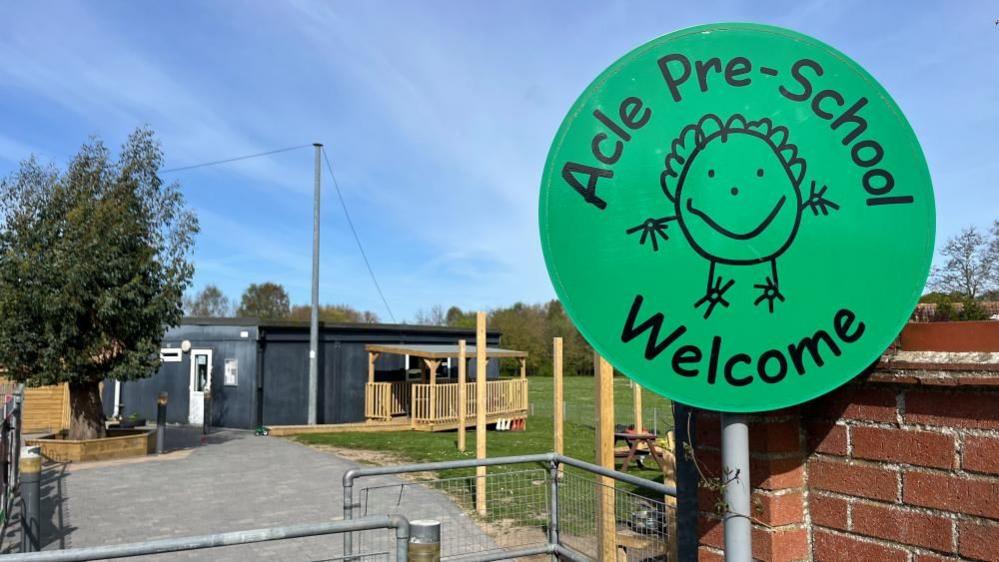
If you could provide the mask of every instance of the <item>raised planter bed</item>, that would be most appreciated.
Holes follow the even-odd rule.
[[[42,456],[62,462],[107,460],[146,455],[155,451],[155,429],[148,428],[130,429],[120,429],[108,428],[106,439],[70,440],[65,438],[65,431],[26,441],[27,446],[40,446]]]

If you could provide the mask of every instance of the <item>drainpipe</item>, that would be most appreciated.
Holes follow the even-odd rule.
[[[256,403],[255,422],[255,427],[258,428],[264,425],[263,419],[264,381],[264,364],[266,341],[266,334],[264,330],[258,326],[258,334],[256,360],[255,387],[255,399]]]

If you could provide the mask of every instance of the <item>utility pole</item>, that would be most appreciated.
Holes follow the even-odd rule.
[[[308,386],[308,425],[315,425],[317,421],[318,369],[319,270],[320,216],[321,157],[323,145],[319,143],[313,143],[315,150],[314,183],[314,211],[311,302],[310,329],[309,371]]]

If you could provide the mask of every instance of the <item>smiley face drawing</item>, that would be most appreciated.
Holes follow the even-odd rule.
[[[650,241],[654,252],[659,250],[658,238],[668,241],[667,226],[676,220],[691,247],[710,263],[705,295],[694,303],[695,308],[705,307],[704,318],[708,318],[718,304],[730,306],[724,295],[735,282],[715,275],[715,264],[741,265],[770,264],[770,274],[753,286],[761,292],[754,305],[766,302],[772,314],[776,301],[784,302],[785,296],[780,292],[776,260],[794,241],[804,210],[809,209],[816,216],[840,209],[838,205],[825,197],[826,186],[817,189],[815,181],[811,181],[807,197],[801,193],[807,164],[790,141],[788,130],[766,118],[750,122],[737,113],[725,121],[710,113],[694,124],[686,126],[672,143],[660,179],[662,191],[673,205],[674,213],[666,217],[649,219],[625,231],[629,235],[641,233],[640,244]]]

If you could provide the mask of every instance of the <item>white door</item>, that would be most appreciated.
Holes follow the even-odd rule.
[[[206,349],[192,349],[190,353],[191,360],[190,381],[189,424],[200,425],[204,420],[204,412],[205,392],[210,391],[212,375],[212,350]]]

